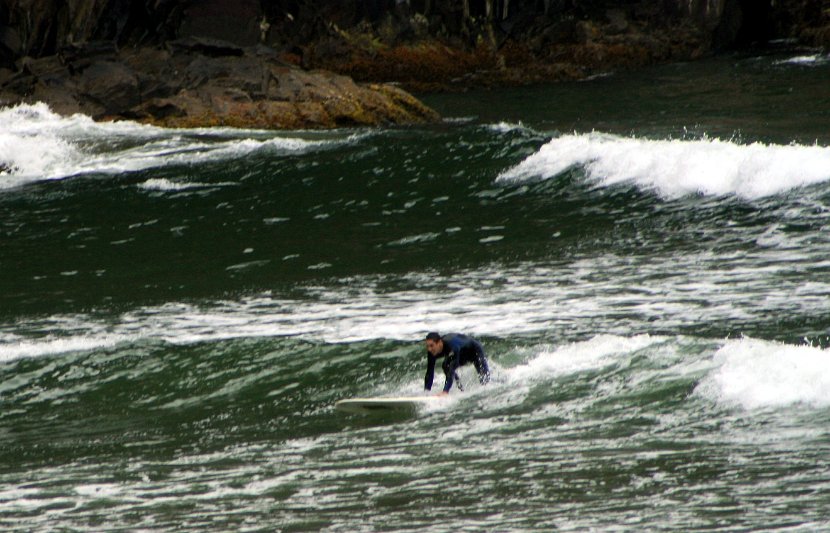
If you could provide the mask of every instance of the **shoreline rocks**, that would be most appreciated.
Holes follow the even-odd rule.
[[[430,38],[384,44],[378,33],[370,28],[349,31],[339,30],[337,34],[323,38],[310,46],[306,62],[311,65],[350,76],[359,81],[386,79],[414,92],[461,91],[474,87],[495,87],[524,85],[535,83],[578,80],[613,70],[638,68],[663,62],[700,59],[709,53],[708,45],[698,27],[683,23],[659,29],[652,28],[648,30],[627,21],[622,15],[616,14],[608,22],[574,21],[541,24],[524,40],[488,38],[487,24],[480,27],[475,47],[454,46],[445,40]]]
[[[402,89],[386,84],[360,84],[346,76],[320,70],[305,70],[281,60],[275,51],[265,46],[242,47],[214,39],[187,38],[170,42],[160,47],[141,47],[120,51],[104,43],[92,43],[88,46],[63,49],[56,55],[36,59],[22,58],[19,72],[0,71],[0,107],[42,101],[61,114],[83,113],[97,120],[127,119],[168,127],[224,126],[271,129],[306,129],[422,123],[440,120],[439,115]]]

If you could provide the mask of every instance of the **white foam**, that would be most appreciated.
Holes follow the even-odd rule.
[[[607,134],[591,133],[567,135],[553,139],[516,166],[502,173],[498,179],[503,181],[553,178],[572,168],[583,168],[588,179],[600,186],[632,184],[670,198],[694,194],[715,195],[735,195],[748,198],[755,198],[777,194],[799,187],[830,180],[830,148],[819,146],[751,144],[745,145],[715,139],[691,140],[653,140],[621,137]]]
[[[8,361],[22,358],[52,355],[70,352],[84,351],[105,348],[131,340],[132,336],[101,334],[82,334],[61,338],[49,337],[42,339],[31,340],[20,337],[0,340],[0,362]]]
[[[33,105],[23,104],[10,108],[0,108],[0,190],[16,187],[35,181],[60,179],[89,172],[112,174],[175,165],[196,164],[218,160],[241,158],[256,152],[269,152],[279,154],[295,153],[355,140],[360,136],[337,137],[336,133],[325,139],[305,139],[297,137],[286,137],[279,133],[253,130],[234,130],[226,128],[206,129],[167,129],[126,121],[97,123],[87,116],[78,114],[67,117],[52,112],[46,104],[38,103]]]
[[[813,407],[830,407],[830,352],[817,347],[805,345],[792,345],[753,339],[729,340],[715,354],[714,361],[717,366],[697,387],[696,393],[717,402],[752,409],[771,407],[782,407],[801,404]]]
[[[227,182],[213,184],[209,183],[189,182],[175,182],[165,178],[152,178],[140,184],[139,188],[147,190],[168,192],[173,191],[180,191],[192,189],[197,189],[214,187],[234,186],[238,184]]]
[[[811,54],[807,55],[801,55],[782,60],[775,61],[774,65],[789,65],[812,66],[817,66],[825,64],[830,60],[830,56],[819,54]]]
[[[179,191],[194,187],[199,185],[191,183],[177,183],[164,178],[153,178],[155,179],[150,179],[139,185],[140,188],[148,190],[167,191]]]
[[[29,487],[17,487],[9,488],[6,485],[6,488],[0,488],[0,503],[17,502],[21,500],[33,500],[40,496],[42,492],[41,488]]]
[[[67,175],[67,169],[81,160],[82,156],[78,148],[62,139],[54,132],[54,125],[57,118],[43,103],[32,106],[18,106],[14,108],[0,110],[0,122],[3,126],[0,130],[0,163],[5,171],[0,176],[0,189],[16,187],[31,180],[32,175],[41,175],[45,180]],[[39,135],[34,131],[41,131]]]
[[[411,244],[419,244],[433,241],[440,237],[440,234],[432,232],[428,232],[430,233],[425,233],[416,235],[408,236],[388,243],[389,246],[405,246]]]
[[[535,378],[570,374],[600,368],[621,362],[621,358],[628,357],[632,353],[658,342],[662,342],[662,338],[645,335],[640,335],[633,337],[625,337],[614,335],[599,335],[587,341],[575,343],[559,347],[545,347],[531,360],[507,371],[507,379],[511,382],[523,382]]]
[[[306,141],[301,139],[279,138],[267,140],[243,139],[219,140],[211,142],[198,141],[171,132],[169,137],[158,140],[150,140],[132,148],[115,151],[106,151],[96,155],[88,154],[84,161],[75,166],[72,173],[94,172],[112,174],[178,165],[189,165],[241,158],[260,151],[271,151],[277,153],[299,152],[311,147],[319,145],[319,141]]]
[[[521,122],[516,123],[511,123],[502,121],[498,123],[488,125],[487,128],[490,132],[506,134],[515,131],[525,131],[529,129]]]

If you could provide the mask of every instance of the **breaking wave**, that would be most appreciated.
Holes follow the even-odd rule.
[[[553,139],[516,166],[501,173],[498,179],[503,181],[553,178],[571,169],[582,169],[590,181],[600,186],[631,184],[667,198],[675,198],[694,194],[718,196],[733,195],[752,199],[783,193],[792,189],[827,181],[830,177],[830,148],[821,146],[773,145],[758,142],[746,145],[716,139],[686,140],[654,140],[622,137],[599,133],[563,135]]]
[[[34,182],[61,179],[85,173],[115,174],[174,165],[185,165],[236,159],[263,151],[278,154],[299,153],[351,141],[355,135],[334,133],[320,138],[289,137],[277,132],[223,128],[167,129],[127,121],[111,122],[95,122],[89,117],[79,114],[67,117],[56,114],[46,104],[38,103],[0,109],[0,123],[4,125],[0,133],[0,189],[8,189]]]

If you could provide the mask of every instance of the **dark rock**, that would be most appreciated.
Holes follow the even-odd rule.
[[[199,37],[189,37],[168,42],[167,45],[173,53],[180,53],[199,54],[208,57],[240,57],[244,55],[245,51],[243,47],[219,39]]]
[[[22,71],[20,71],[12,76],[3,84],[2,88],[4,92],[20,97],[27,96],[33,91],[37,78],[29,73]]]
[[[155,98],[137,108],[131,110],[135,119],[150,119],[156,121],[162,121],[170,119],[177,119],[187,116],[187,110],[178,103],[177,101],[165,98]]]
[[[0,67],[0,87],[3,86],[15,76],[15,72],[10,69]]]
[[[94,117],[102,115],[106,112],[105,107],[93,102],[82,102],[79,98],[79,92],[77,87],[69,80],[62,81],[64,82],[47,84],[40,81],[36,83],[27,99],[30,102],[47,102],[53,111],[60,114],[69,115],[80,112]]]
[[[342,61],[346,72],[357,47],[367,54],[378,53],[378,46],[394,48],[435,43],[469,53],[483,41],[495,48],[513,47],[533,51],[536,64],[528,67],[543,67],[550,47],[571,44],[577,36],[580,43],[599,43],[622,34],[639,33],[650,35],[667,47],[653,57],[676,57],[676,50],[700,49],[704,52],[775,38],[801,36],[810,43],[823,42],[829,22],[822,0],[617,0],[555,1],[523,0],[497,3],[495,20],[485,15],[485,2],[479,0],[467,2],[469,13],[465,13],[460,0],[401,1],[314,0],[198,0],[3,0],[0,4],[0,66],[10,67],[12,62],[25,55],[40,57],[60,52],[70,69],[84,69],[92,59],[111,58],[94,52],[93,42],[126,49],[138,45],[165,43],[178,36],[177,44],[189,54],[243,57],[242,48],[264,42],[305,61],[304,66],[315,67]],[[677,39],[663,38],[673,32],[682,37],[690,35],[695,42],[677,45]],[[589,25],[576,28],[567,21],[581,21]],[[342,41],[342,32],[361,39]],[[560,25],[568,31],[544,31]],[[683,27],[694,27],[694,32],[684,32]]]
[[[149,47],[142,47],[125,52],[121,57],[122,62],[133,70],[138,78],[141,100],[145,101],[155,98],[163,98],[171,96],[179,92],[183,86],[183,82],[171,60],[171,53],[165,49]]]
[[[724,0],[721,12],[712,32],[712,45],[713,49],[718,50],[726,49],[738,42],[739,36],[743,33],[745,19],[744,10],[742,4],[737,0]]]
[[[608,24],[607,28],[611,34],[625,32],[630,27],[625,12],[620,9],[608,9],[605,14]]]
[[[251,46],[260,41],[260,21],[263,15],[259,0],[201,0],[188,3],[182,25],[179,29],[179,34],[186,37],[193,36],[212,38],[234,43],[241,46]]]
[[[808,28],[803,30],[799,35],[800,39],[809,45],[819,47],[826,49],[830,49],[830,24],[825,26]]]
[[[283,62],[272,49],[263,46],[247,49],[203,39],[186,39],[165,48],[141,47],[120,52],[107,47],[94,47],[90,57],[83,56],[82,47],[68,48],[59,56],[19,60],[19,73],[4,71],[0,81],[0,102],[6,104],[45,101],[56,111],[67,114],[81,112],[98,119],[125,118],[174,127],[212,126],[217,125],[262,128],[324,128],[342,126],[409,123],[437,120],[435,112],[398,89],[357,84],[351,78],[322,71],[308,72]]]
[[[177,77],[160,75],[153,73],[147,73],[143,71],[137,71],[137,77],[139,86],[140,100],[145,101],[157,98],[165,98],[173,95],[179,92],[182,88],[181,80]]]
[[[104,112],[108,114],[116,114],[139,104],[140,100],[139,82],[135,72],[121,62],[107,61],[97,61],[84,70],[80,77],[79,84],[82,98],[91,100],[104,108]]]
[[[263,61],[258,58],[248,56],[240,58],[218,58],[198,56],[184,69],[185,85],[190,88],[196,88],[208,82],[225,87],[236,87],[251,93],[261,92],[263,84]]]
[[[58,50],[57,57],[73,72],[80,72],[89,66],[92,62],[102,59],[114,59],[118,54],[118,48],[114,42],[110,41],[93,41],[79,44],[75,43],[69,44],[62,47]]]
[[[14,28],[0,24],[0,67],[10,67],[14,65],[15,61],[22,53],[22,44],[18,33]]]
[[[157,124],[176,127],[219,125],[253,128],[293,128],[358,126],[384,124],[402,124],[438,120],[438,115],[411,96],[399,89],[381,85],[367,86],[357,84],[350,78],[326,72],[308,72],[282,65],[268,64],[264,66],[271,79],[265,98],[260,98],[241,88],[227,85],[233,78],[207,81],[196,90],[184,90],[170,98],[156,100],[142,104],[133,112]]]
[[[18,63],[19,71],[33,75],[37,79],[48,84],[59,82],[67,77],[69,73],[66,67],[57,56],[52,56],[36,59],[27,56],[21,59]]]
[[[592,21],[581,21],[575,25],[575,34],[577,42],[584,45],[592,43],[601,37],[601,33],[599,27]]]

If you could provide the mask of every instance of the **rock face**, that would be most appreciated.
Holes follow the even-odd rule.
[[[416,90],[442,89],[475,85],[499,85],[581,78],[604,71],[637,67],[661,62],[691,60],[732,48],[762,44],[772,39],[797,39],[802,43],[820,45],[830,26],[830,0],[622,0],[594,0],[574,1],[552,0],[471,0],[419,2],[398,2],[371,22],[350,22],[314,39],[304,50],[305,63],[346,73],[358,80],[378,79],[383,76]],[[823,3],[824,11],[815,7]]]
[[[126,118],[170,126],[196,126],[219,125],[262,128],[327,128],[343,126],[413,123],[438,120],[437,114],[397,87],[375,84],[358,84],[346,76],[305,69],[282,60],[274,50],[261,44],[269,26],[258,0],[119,0],[6,0],[0,4],[0,106],[42,100],[61,113],[81,112],[98,119]]]
[[[383,124],[401,124],[438,120],[437,115],[409,94],[395,87],[377,84],[359,85],[350,78],[323,71],[306,71],[281,61],[273,50],[266,47],[243,48],[221,41],[191,38],[171,42],[163,48],[145,47],[119,52],[105,46],[94,46],[89,50],[75,48],[59,55],[22,61],[20,72],[7,77],[0,95],[0,103],[46,101],[60,113],[81,112],[99,119],[125,118],[169,126],[207,126],[220,125],[257,128],[322,128]]]
[[[275,48],[298,51],[342,29],[365,35],[371,34],[380,44],[393,45],[431,37],[464,46],[474,45],[478,39],[490,40],[500,47],[506,41],[518,43],[540,40],[560,45],[587,35],[575,25],[586,22],[600,30],[599,38],[637,33],[665,32],[669,28],[683,27],[694,31],[704,49],[728,47],[754,40],[820,34],[829,23],[830,8],[826,0],[599,0],[179,0],[4,0],[0,5],[0,66],[10,68],[15,60],[25,56],[39,57],[54,54],[67,45],[97,41],[116,42],[119,46],[153,44],[188,36],[216,38],[245,47],[264,42]]]

